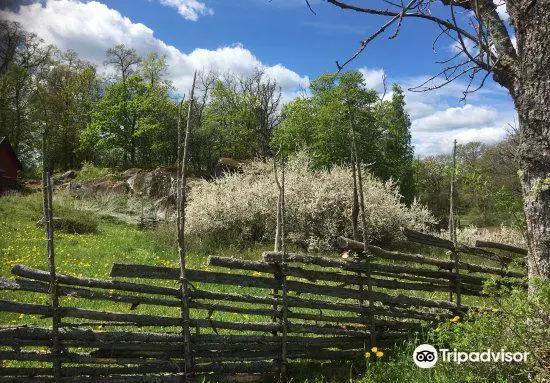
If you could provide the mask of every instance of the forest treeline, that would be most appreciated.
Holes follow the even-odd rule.
[[[166,57],[154,52],[141,56],[133,49],[120,44],[106,50],[102,71],[70,50],[62,51],[43,42],[39,36],[25,32],[17,23],[0,21],[0,136],[7,136],[28,173],[40,168],[43,132],[47,129],[49,166],[56,171],[80,168],[85,162],[102,167],[130,168],[175,167],[177,152],[177,128],[180,96],[169,79]],[[382,98],[374,89],[367,89],[361,72],[349,71],[336,76],[325,74],[316,79],[299,96],[283,105],[281,87],[258,68],[252,74],[222,73],[207,70],[198,73],[195,103],[191,117],[193,129],[190,145],[189,166],[194,175],[205,177],[212,175],[219,159],[224,156],[243,161],[255,158],[267,159],[280,150],[289,153],[306,149],[314,166],[322,169],[351,162],[350,131],[355,130],[360,160],[369,167],[373,175],[385,181],[392,180],[397,183],[404,202],[410,203],[416,198],[429,207],[443,223],[448,214],[449,157],[444,155],[415,160],[410,134],[411,122],[406,110],[404,93],[396,83]],[[512,220],[518,214],[519,188],[514,164],[500,162],[504,148],[511,152],[514,146],[511,140],[493,147],[477,143],[460,147],[458,200],[460,213],[468,217],[468,223],[489,225]],[[189,101],[185,99],[181,108],[186,111]],[[182,123],[186,122],[187,113],[182,113]]]

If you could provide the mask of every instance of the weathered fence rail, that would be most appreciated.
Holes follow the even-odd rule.
[[[52,348],[54,336],[52,328],[29,326],[0,327],[0,360],[36,364],[34,368],[24,364],[0,368],[0,381],[127,382],[181,381],[185,374],[186,353],[192,359],[192,373],[218,382],[228,375],[277,373],[283,364],[281,349],[285,349],[284,360],[288,365],[342,360],[359,361],[374,338],[378,347],[390,347],[404,337],[435,322],[475,308],[467,301],[460,304],[445,299],[447,293],[459,289],[462,295],[476,299],[481,296],[483,283],[491,277],[506,278],[501,283],[513,283],[510,279],[523,277],[524,273],[506,268],[459,261],[460,275],[455,272],[456,262],[368,246],[368,255],[364,255],[364,244],[341,237],[338,241],[341,247],[361,254],[358,259],[348,260],[300,254],[286,253],[284,265],[282,252],[265,252],[260,261],[214,256],[208,258],[208,265],[217,271],[186,269],[190,336],[188,344],[182,331],[180,269],[145,265],[113,264],[110,278],[132,278],[128,280],[90,278],[56,274],[59,305],[55,310],[61,322],[57,332],[61,353],[57,356]],[[12,270],[14,278],[0,279],[0,290],[22,291],[44,297],[50,294],[50,272],[16,264]],[[4,300],[0,301],[0,311],[51,317],[55,313],[52,305]],[[449,249],[446,240],[414,233],[412,239]],[[503,262],[503,256],[476,251],[470,253],[492,261]],[[94,301],[113,306],[109,311],[93,309]],[[281,294],[281,271],[285,274],[286,294]],[[57,379],[53,367],[56,362],[62,366]]]

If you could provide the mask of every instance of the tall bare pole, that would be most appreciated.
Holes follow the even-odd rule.
[[[452,165],[451,175],[450,190],[450,196],[449,219],[449,231],[450,239],[454,244],[456,249],[456,226],[455,222],[454,201],[454,188],[456,180],[456,158],[457,140],[455,139],[453,144]]]
[[[42,142],[43,160],[43,171],[42,175],[43,189],[43,205],[45,230],[47,241],[47,252],[50,276],[50,294],[52,310],[52,349],[53,359],[52,363],[54,378],[56,382],[61,382],[61,349],[59,336],[60,318],[57,280],[56,273],[53,222],[52,192],[51,177],[49,166],[47,139],[49,133],[47,125],[45,126]]]
[[[282,252],[281,273],[282,306],[282,337],[281,360],[281,370],[280,381],[285,382],[287,378],[287,342],[288,312],[287,295],[288,293],[286,283],[286,279],[287,255],[285,237],[285,159],[281,153],[281,182],[279,186],[280,204],[279,203],[280,217],[280,239]]]
[[[361,214],[363,245],[363,252],[366,257],[368,249],[368,241],[366,227],[367,227],[363,188],[361,164],[358,155],[356,140],[356,136],[353,115],[350,114],[350,128],[352,141],[353,163],[355,169],[354,176],[356,173],[357,180],[354,179],[354,186],[357,185],[357,191],[359,199],[359,206]],[[373,311],[374,307],[374,303],[372,299],[372,283],[370,270],[367,273],[368,282],[367,287],[369,295],[369,325],[371,346],[376,345],[376,336],[375,319]],[[361,299],[359,303],[362,308],[363,306],[363,302]],[[363,286],[359,284],[359,289],[363,291]],[[367,258],[367,265],[370,265],[368,260]]]
[[[277,167],[277,163],[278,159],[277,158],[281,150],[275,154],[273,161],[274,161],[273,165],[274,169],[274,175],[278,190],[278,194],[276,223],[276,227],[274,247],[274,252],[279,252],[281,249],[281,225],[282,221],[281,212],[281,202],[282,196],[281,189],[281,185],[278,178]]]
[[[276,226],[274,246],[274,252],[279,252],[281,249],[281,226],[282,222],[281,201],[282,196],[281,189],[281,185],[279,181],[278,174],[277,166],[278,156],[282,149],[278,149],[280,150],[274,155],[273,162],[274,177],[277,186],[278,194],[276,214]],[[279,288],[277,287],[273,289],[273,295],[274,301],[273,306],[273,312],[277,314],[272,317],[272,323],[277,323],[279,319],[278,310]],[[282,277],[279,269],[278,272],[275,276],[280,281]],[[271,333],[275,336],[278,334],[276,330]]]
[[[186,269],[185,224],[185,211],[187,195],[186,187],[187,181],[187,167],[186,163],[187,157],[189,138],[191,127],[192,111],[194,100],[194,93],[197,74],[195,70],[189,101],[185,133],[182,149],[182,145],[181,118],[183,106],[183,99],[180,103],[178,119],[178,163],[177,176],[178,180],[177,201],[178,254],[180,265],[181,314],[182,320],[182,329],[184,340],[184,376],[182,381],[191,381],[193,376],[193,364],[191,355],[190,338],[190,323],[189,306],[188,287]]]
[[[450,239],[453,243],[454,248],[451,252],[451,257],[455,264],[455,270],[456,276],[455,281],[456,301],[457,307],[461,305],[460,277],[459,270],[459,257],[456,228],[454,198],[455,193],[456,173],[457,141],[455,138],[453,145],[453,155],[450,187],[449,222],[449,233]],[[450,301],[453,301],[453,293],[451,289],[450,294]]]
[[[359,208],[357,186],[356,163],[355,158],[355,154],[352,146],[351,155],[352,172],[353,182],[353,195],[352,218],[352,237],[354,240],[358,240],[358,222]]]

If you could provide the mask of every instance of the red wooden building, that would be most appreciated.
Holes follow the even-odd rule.
[[[0,191],[4,190],[16,184],[18,177],[19,173],[22,169],[22,165],[7,138],[8,137],[0,137]]]

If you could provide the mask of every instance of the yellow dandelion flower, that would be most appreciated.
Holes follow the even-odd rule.
[[[25,314],[20,314],[19,317],[20,319],[25,317]]]
[[[381,351],[377,351],[379,352],[376,352],[376,356],[380,358],[381,357],[385,354]]]
[[[365,358],[367,359],[371,357],[371,353],[370,352],[366,352],[365,354]]]
[[[373,353],[377,353],[378,350],[377,347],[372,347],[371,350]]]
[[[257,277],[263,275],[259,272],[256,271],[252,273],[252,275]]]
[[[455,323],[459,321],[460,319],[460,317],[459,316],[455,316],[451,319],[450,320],[451,323]]]

